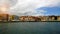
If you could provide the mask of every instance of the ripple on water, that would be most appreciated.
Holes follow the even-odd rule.
[[[21,22],[17,23],[5,23],[5,27],[7,31],[6,30],[7,34],[59,34],[60,30],[60,22]]]

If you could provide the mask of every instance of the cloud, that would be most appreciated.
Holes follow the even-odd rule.
[[[10,14],[15,14],[15,15],[19,15],[20,16],[20,15],[44,15],[44,14],[46,11],[43,10],[41,11],[41,10],[39,11],[40,13],[38,13],[36,14],[36,12],[38,12],[38,10],[35,9],[42,8],[42,7],[54,7],[54,6],[58,6],[60,2],[60,0],[19,0],[17,2],[16,5],[14,5],[14,6],[10,7],[9,13],[10,12]],[[42,12],[42,13],[41,12]]]

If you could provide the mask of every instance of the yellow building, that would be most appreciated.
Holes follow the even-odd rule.
[[[48,20],[48,16],[39,16],[41,22],[42,21],[47,21]]]
[[[14,16],[13,15],[9,15],[9,21],[13,21],[14,20]]]
[[[60,16],[57,16],[57,21],[60,21]]]

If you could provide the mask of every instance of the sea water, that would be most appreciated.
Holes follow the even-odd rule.
[[[60,22],[16,22],[14,23],[0,23],[0,34],[60,34]]]

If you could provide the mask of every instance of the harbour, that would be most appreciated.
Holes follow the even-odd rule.
[[[59,0],[0,0],[0,34],[60,34],[60,5],[59,2],[60,4]]]

